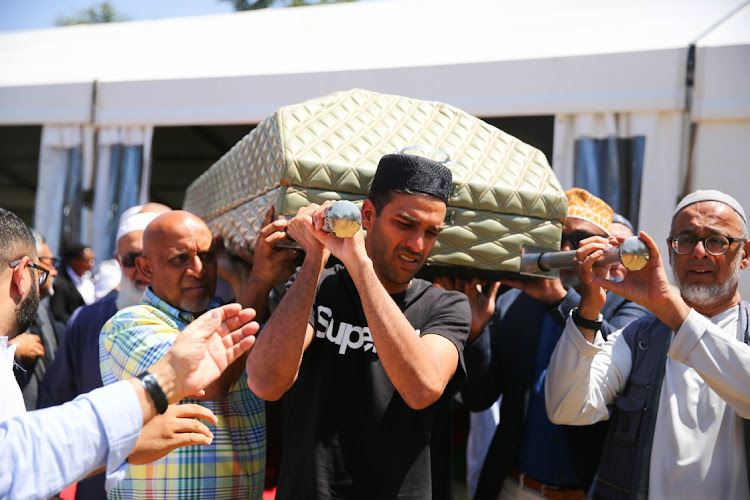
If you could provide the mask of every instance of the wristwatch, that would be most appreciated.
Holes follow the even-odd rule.
[[[574,323],[579,327],[590,329],[596,331],[600,330],[603,322],[603,317],[601,313],[598,316],[598,320],[591,320],[581,317],[578,313],[578,307],[576,307],[571,310],[571,316]]]
[[[147,371],[144,371],[136,377],[141,380],[143,388],[149,393],[149,394],[152,399],[159,414],[164,414],[168,407],[168,401],[167,397],[159,383],[157,376]]]

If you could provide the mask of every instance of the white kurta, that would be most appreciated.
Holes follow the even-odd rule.
[[[735,306],[710,319],[702,316],[693,310],[676,334],[669,349],[657,416],[650,463],[649,498],[708,498],[749,499],[742,419],[750,416],[750,347],[739,340],[738,323],[739,307]],[[552,422],[559,424],[586,425],[609,418],[608,406],[624,388],[630,374],[632,359],[630,349],[619,331],[610,335],[606,343],[598,332],[592,344],[587,342],[570,318],[550,362],[545,390],[547,411]]]

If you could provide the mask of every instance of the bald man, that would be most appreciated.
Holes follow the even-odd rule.
[[[41,382],[37,407],[42,408],[62,404],[90,391],[102,386],[99,362],[99,335],[103,326],[117,311],[139,303],[149,283],[137,270],[135,263],[137,257],[142,254],[144,230],[150,222],[160,214],[171,210],[167,206],[157,203],[149,203],[128,208],[120,218],[116,235],[116,250],[111,261],[118,270],[118,282],[115,290],[92,304],[80,307],[74,312],[65,328],[57,354]],[[205,426],[197,430],[191,422],[189,435],[185,431],[186,425],[178,420],[169,420],[162,415],[145,427],[146,432],[142,433],[141,439],[146,440],[150,431],[159,436],[169,435],[165,430],[177,429],[178,438],[194,438],[187,441],[190,445],[209,434]],[[76,492],[76,500],[106,500],[104,473],[79,481]],[[168,417],[192,419],[200,409],[190,405],[171,408],[167,413]],[[157,448],[153,443],[143,447],[153,450]],[[137,459],[131,455],[128,462],[133,463]],[[174,447],[167,447],[164,454]]]
[[[143,232],[143,253],[135,259],[137,272],[150,282],[141,304],[121,310],[104,326],[100,339],[100,367],[105,385],[134,376],[166,353],[180,331],[204,311],[218,305],[212,301],[216,289],[217,256],[212,245],[212,232],[201,219],[185,211],[172,211],[156,217]],[[211,445],[180,448],[149,465],[130,465],[125,479],[109,493],[109,498],[174,498],[188,490],[193,498],[262,498],[265,461],[265,423],[264,402],[250,391],[247,385],[243,358],[235,363],[199,398],[185,399],[181,403],[198,403],[213,411],[219,418],[219,423],[209,426],[214,438]],[[273,285],[250,271],[249,276],[233,281],[235,295],[240,302],[260,310],[265,310],[265,298]],[[258,272],[268,272],[269,265],[254,263]],[[266,254],[256,250],[256,256]]]
[[[37,258],[33,237],[23,222],[13,212],[0,208],[0,311],[0,445],[0,498],[47,498],[99,467],[107,467],[107,480],[112,485],[121,478],[121,466],[138,438],[142,425],[149,423],[171,403],[175,403],[187,395],[195,394],[216,379],[224,369],[252,345],[259,324],[250,322],[254,313],[232,304],[204,315],[182,332],[169,353],[136,378],[93,391],[59,407],[25,413],[20,389],[12,376],[13,347],[7,347],[7,339],[25,330],[32,320],[39,301],[39,288],[47,278],[47,270],[33,261]]]

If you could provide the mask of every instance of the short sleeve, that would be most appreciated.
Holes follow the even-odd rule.
[[[471,318],[471,311],[467,297],[463,293],[433,289],[441,293],[432,302],[430,315],[423,327],[421,334],[435,334],[447,338],[455,345],[459,355],[459,361],[453,381],[460,384],[466,377],[466,370],[464,358],[464,349],[469,333]]]
[[[103,351],[100,366],[104,383],[112,383],[111,377],[106,377],[106,372],[110,371],[116,380],[124,380],[135,376],[145,370],[163,357],[175,341],[178,331],[155,314],[135,314],[131,311],[126,310],[117,314],[104,325],[100,339],[100,344]],[[137,306],[143,309],[147,306]]]

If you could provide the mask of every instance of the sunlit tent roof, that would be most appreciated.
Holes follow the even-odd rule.
[[[464,0],[389,0],[294,8],[274,9],[196,17],[68,27],[0,34],[0,124],[47,123],[147,124],[154,125],[252,123],[262,120],[277,108],[337,90],[359,87],[381,92],[447,102],[479,116],[503,116],[595,111],[677,110],[684,107],[687,49],[694,42],[699,46],[695,112],[713,118],[750,118],[750,2],[733,0],[556,0]]]

